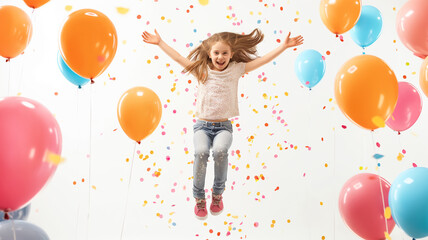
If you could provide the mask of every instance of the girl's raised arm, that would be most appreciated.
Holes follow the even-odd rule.
[[[148,33],[147,31],[144,31],[142,35],[144,43],[145,42],[151,44],[157,45],[170,57],[184,68],[185,68],[191,64],[192,64],[192,61],[182,56],[175,50],[163,41],[158,33],[156,29],[154,30],[155,34]]]
[[[300,35],[296,37],[290,38],[291,33],[289,33],[284,42],[278,47],[267,54],[259,58],[254,59],[254,60],[247,63],[245,67],[245,71],[246,73],[256,69],[261,66],[271,61],[279,55],[288,48],[291,47],[297,46],[303,44],[303,37]]]

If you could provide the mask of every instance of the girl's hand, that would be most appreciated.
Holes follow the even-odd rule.
[[[143,41],[147,43],[152,44],[158,45],[162,39],[161,38],[156,29],[155,28],[155,33],[154,35],[149,33],[146,31],[144,31],[142,35],[143,39]]]
[[[297,46],[303,44],[303,40],[304,40],[302,36],[300,35],[296,37],[290,38],[291,32],[289,32],[289,33],[284,42],[284,43],[286,47],[287,48]]]

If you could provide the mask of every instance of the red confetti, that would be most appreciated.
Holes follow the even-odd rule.
[[[402,151],[403,154],[406,154],[406,150],[404,148]]]
[[[378,142],[376,142],[376,146],[379,147],[380,147],[380,143]]]
[[[346,125],[342,125],[342,128],[345,129],[348,127]]]
[[[279,186],[277,186],[274,191],[278,191],[279,190]]]
[[[413,167],[418,167],[417,164],[413,163],[413,165],[412,163]]]

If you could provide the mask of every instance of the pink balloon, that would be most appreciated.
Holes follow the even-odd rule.
[[[341,190],[339,200],[339,210],[343,219],[349,227],[358,235],[362,238],[368,240],[376,240],[385,239],[386,225],[385,226],[384,207],[388,207],[388,196],[390,187],[390,183],[381,177],[380,176],[381,185],[379,182],[379,175],[368,173],[362,173],[350,178],[344,185]],[[387,221],[388,233],[391,233],[395,225],[394,221],[391,216]],[[380,186],[382,186],[383,196],[383,200]]]
[[[397,104],[392,115],[385,123],[392,129],[396,131],[402,131],[406,130],[412,126],[417,120],[422,110],[422,100],[416,88],[412,84],[405,82],[398,82],[399,90]]]
[[[22,97],[8,97],[4,98],[0,98],[0,203],[0,210],[7,211],[17,210],[31,200],[39,191],[53,174],[56,169],[56,165],[48,161],[48,155],[53,154],[60,155],[61,151],[62,139],[60,128],[57,122],[49,110],[36,101]]]
[[[417,56],[424,59],[428,54],[428,29],[426,26],[428,19],[428,1],[424,0],[409,0],[402,6],[398,12],[396,19],[396,29],[399,37],[402,43]]]

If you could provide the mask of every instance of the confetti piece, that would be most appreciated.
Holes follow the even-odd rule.
[[[65,160],[66,159],[61,157],[61,156],[54,153],[48,152],[47,156],[46,157],[46,161],[51,163],[55,165],[59,165],[59,164],[64,162]]]
[[[403,159],[404,155],[401,153],[399,153],[397,157],[397,160],[400,161]]]
[[[390,219],[391,217],[391,208],[390,207],[386,207],[384,213],[386,219]]]
[[[348,127],[346,125],[342,125],[342,128],[345,129]]]
[[[389,240],[391,240],[391,239],[390,235],[386,232],[384,232],[385,234],[385,238]]]
[[[416,163],[411,164],[414,166],[412,167],[418,167]]]
[[[204,6],[208,5],[209,1],[210,0],[199,0],[199,5],[200,3],[203,7]]]
[[[384,157],[384,155],[380,154],[375,154],[372,156],[376,159],[380,159]]]
[[[116,8],[116,9],[119,14],[127,14],[129,12],[129,8],[119,7]]]
[[[66,11],[71,11],[72,10],[72,6],[70,5],[66,5],[65,8]]]
[[[385,123],[384,119],[379,116],[376,116],[372,118],[372,122],[378,127],[382,128],[385,127]]]

